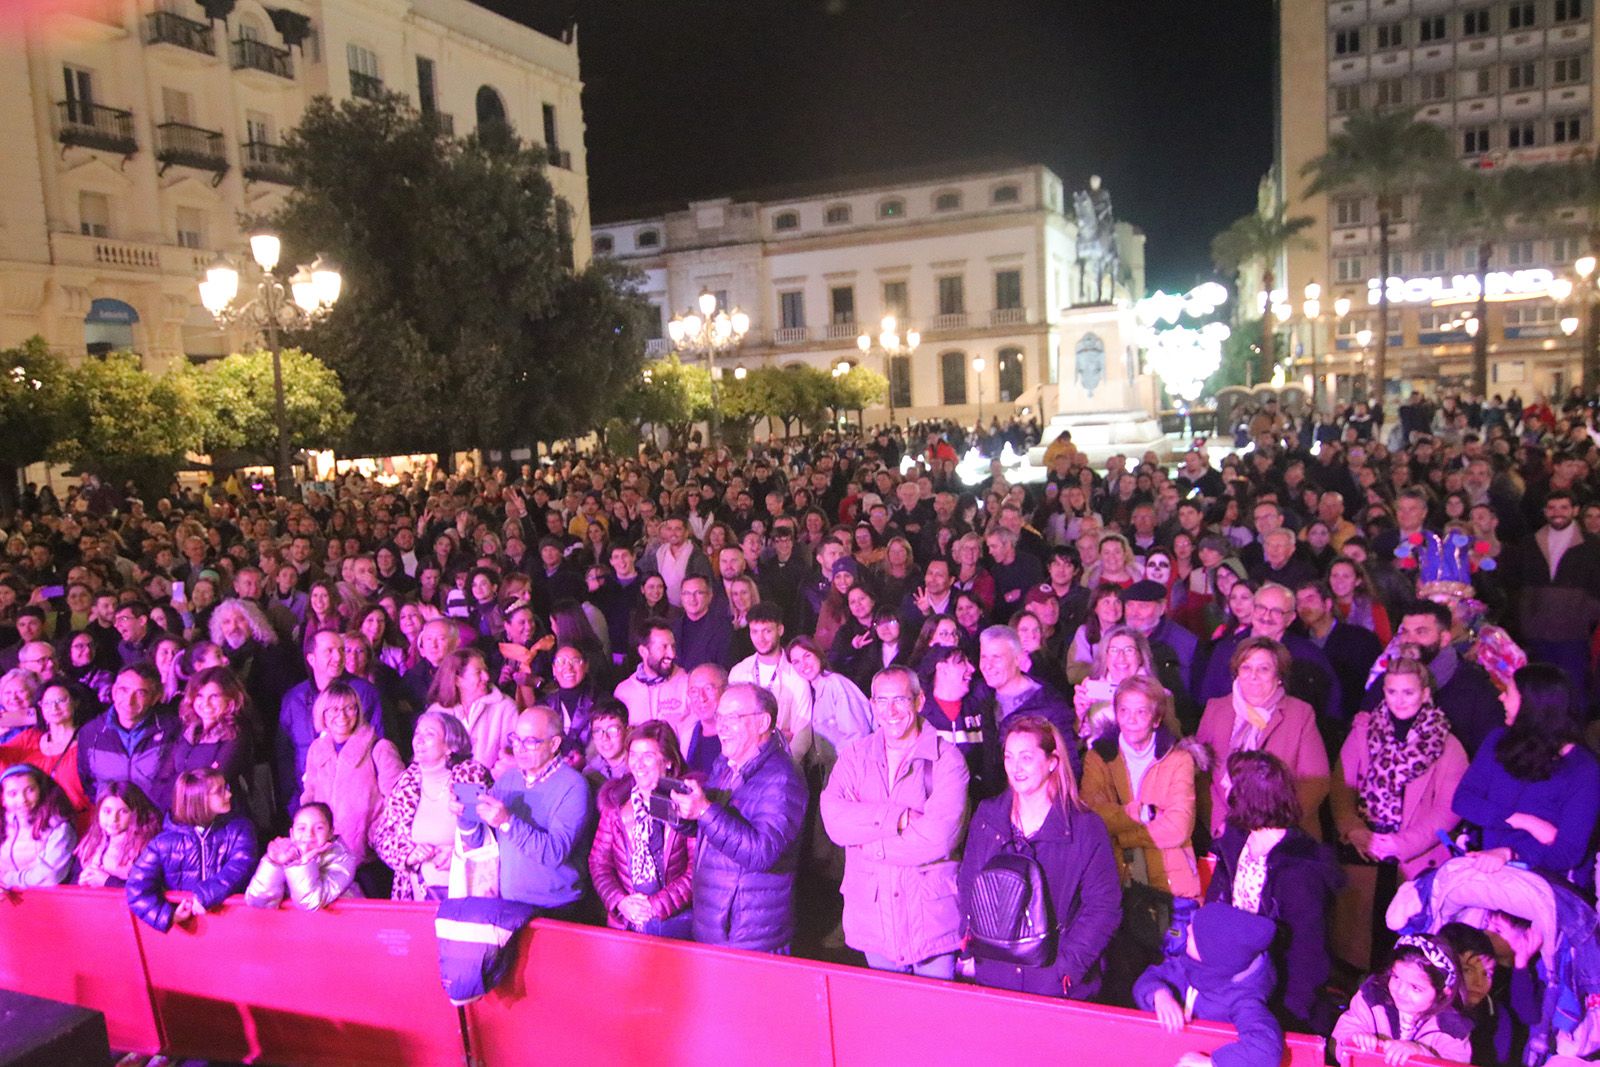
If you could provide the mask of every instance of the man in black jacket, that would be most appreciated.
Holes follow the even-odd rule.
[[[1472,757],[1488,733],[1505,723],[1505,714],[1493,682],[1482,668],[1461,658],[1451,641],[1451,612],[1446,606],[1422,600],[1404,610],[1399,629],[1402,654],[1420,660],[1429,667],[1434,679],[1433,701],[1446,715],[1454,735]],[[1367,690],[1363,706],[1374,709],[1383,698],[1381,674]]]

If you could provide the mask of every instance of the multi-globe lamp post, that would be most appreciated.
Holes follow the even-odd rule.
[[[896,420],[893,358],[900,356],[908,356],[915,352],[920,343],[920,332],[914,328],[907,328],[902,336],[896,314],[887,314],[882,317],[876,342],[882,353],[885,377],[889,384],[887,395],[890,425],[894,425]],[[864,357],[870,355],[874,342],[872,334],[864,332],[857,337],[858,348]]]
[[[710,438],[708,446],[715,447],[720,437],[719,369],[716,364],[717,355],[736,349],[750,329],[750,317],[737,308],[719,310],[717,295],[704,289],[698,296],[695,307],[677,315],[668,324],[668,335],[676,351],[704,357],[709,376],[711,391]],[[742,367],[735,371],[736,378],[742,378]]]
[[[1301,306],[1302,315],[1308,327],[1309,343],[1309,375],[1311,383],[1311,402],[1313,414],[1322,411],[1322,395],[1323,385],[1320,370],[1317,337],[1325,320],[1325,308],[1321,299],[1321,286],[1314,281],[1304,287],[1304,299]],[[1333,302],[1333,310],[1336,323],[1343,320],[1351,308],[1350,298],[1340,297]]]
[[[292,486],[292,462],[290,453],[281,354],[281,331],[308,325],[327,313],[338,300],[342,290],[342,274],[320,255],[309,266],[301,265],[286,279],[279,263],[282,247],[281,237],[269,230],[257,230],[248,235],[251,254],[261,276],[240,300],[241,272],[223,255],[207,269],[205,279],[198,284],[202,304],[223,328],[242,323],[264,333],[272,359],[274,379],[274,416],[277,440],[274,479],[278,496],[289,497]]]

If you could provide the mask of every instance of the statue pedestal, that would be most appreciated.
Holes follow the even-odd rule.
[[[1152,375],[1142,374],[1135,342],[1135,324],[1132,309],[1114,304],[1069,308],[1062,312],[1060,328],[1062,361],[1059,371],[1058,409],[1042,431],[1041,444],[1029,453],[1030,465],[1041,465],[1045,450],[1063,430],[1071,431],[1073,443],[1094,466],[1101,466],[1112,454],[1125,454],[1134,466],[1146,451],[1154,451],[1164,461],[1172,449],[1157,419],[1156,386]]]

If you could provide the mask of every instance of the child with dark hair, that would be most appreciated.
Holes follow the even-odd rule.
[[[1268,951],[1276,934],[1275,922],[1223,903],[1213,903],[1196,910],[1188,930],[1186,951],[1146,969],[1132,987],[1136,1006],[1155,1013],[1162,1027],[1170,1033],[1181,1032],[1189,1020],[1198,1019],[1228,1023],[1238,1030],[1238,1039],[1208,1054],[1184,1053],[1178,1067],[1277,1067],[1286,1050],[1282,1031],[1268,1004],[1276,979]]]
[[[72,861],[77,835],[71,821],[71,812],[62,789],[41,770],[31,764],[21,762],[0,772],[0,853],[0,890],[59,885],[64,881]]]
[[[1387,1064],[1401,1065],[1417,1054],[1462,1063],[1470,1062],[1472,1022],[1459,1011],[1462,984],[1460,963],[1444,939],[1428,935],[1408,935],[1398,939],[1392,961],[1386,970],[1367,978],[1331,1032],[1340,1064],[1347,1064],[1356,1052],[1381,1053]]]
[[[1503,1026],[1506,1031],[1505,1042],[1509,1049],[1509,1025],[1503,1012],[1498,1011],[1493,993],[1499,968],[1493,941],[1484,931],[1462,922],[1450,922],[1440,928],[1436,934],[1454,953],[1461,970],[1459,989],[1460,1011],[1473,1026],[1471,1038],[1474,1063],[1496,1062],[1496,1050]]]

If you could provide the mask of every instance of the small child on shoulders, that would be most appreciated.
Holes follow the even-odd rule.
[[[1446,942],[1433,935],[1407,935],[1397,940],[1393,961],[1386,970],[1368,978],[1332,1029],[1339,1063],[1347,1064],[1355,1052],[1381,1052],[1388,1064],[1399,1065],[1418,1055],[1465,1063],[1471,1061],[1473,1024],[1460,1010],[1462,983],[1460,963]]]
[[[317,910],[344,896],[361,897],[360,889],[353,884],[357,862],[349,849],[334,835],[331,808],[320,802],[308,802],[297,811],[291,827],[291,837],[276,839],[270,843],[246,892],[247,902],[254,907],[276,908],[287,898],[294,907],[304,910]]]
[[[1282,1029],[1267,1003],[1276,979],[1268,952],[1277,930],[1274,921],[1225,904],[1212,902],[1196,910],[1190,925],[1185,953],[1149,967],[1134,984],[1133,994],[1137,1007],[1154,1012],[1163,1029],[1178,1034],[1192,1018],[1231,1024],[1238,1032],[1238,1039],[1210,1053],[1186,1052],[1177,1063],[1181,1067],[1277,1067],[1286,1051]]]

